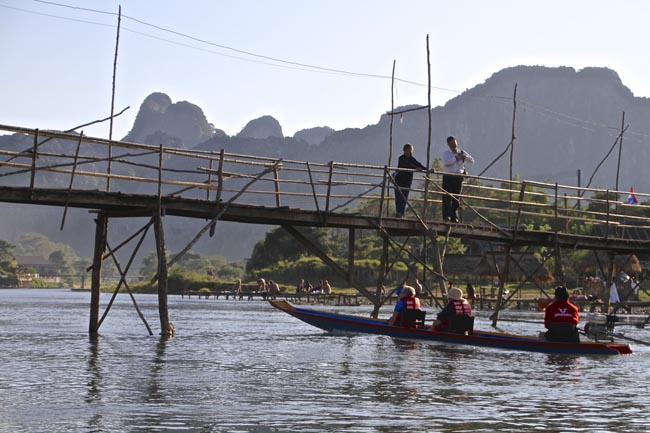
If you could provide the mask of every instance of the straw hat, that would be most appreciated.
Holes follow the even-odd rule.
[[[463,299],[463,291],[459,288],[453,287],[451,288],[450,288],[447,295],[449,299],[455,300],[459,300]]]

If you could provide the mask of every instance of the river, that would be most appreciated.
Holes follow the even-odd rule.
[[[567,356],[405,342],[382,336],[332,336],[295,319],[261,301],[201,300],[169,296],[170,317],[178,333],[168,341],[148,334],[128,295],[119,294],[96,339],[87,335],[90,294],[60,289],[4,289],[0,291],[0,432],[362,432],[648,432],[650,401],[648,394],[650,347],[632,343],[634,354],[627,356]],[[155,333],[159,331],[156,295],[136,295],[137,302]],[[537,333],[542,327],[532,323],[504,322],[499,327],[502,331]],[[639,339],[650,340],[649,331],[630,327],[616,329]],[[371,307],[320,307],[367,315]],[[477,318],[476,328],[490,329],[487,311]],[[110,297],[102,293],[103,307]],[[387,317],[391,310],[382,310],[382,316]],[[528,319],[542,317],[533,312]]]

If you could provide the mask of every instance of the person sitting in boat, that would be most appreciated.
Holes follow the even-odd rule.
[[[463,291],[459,288],[455,287],[451,287],[447,293],[448,303],[437,316],[433,323],[432,328],[435,331],[444,331],[446,332],[453,331],[451,321],[451,316],[464,316],[471,318],[473,314],[471,305],[469,303],[464,297]],[[471,329],[467,329],[466,331],[471,331]]]
[[[328,280],[326,278],[323,282],[321,287],[323,294],[328,295],[329,295],[332,293],[332,289],[330,284]]]
[[[544,338],[548,341],[565,342],[579,342],[579,333],[577,327],[579,320],[579,308],[569,301],[569,295],[566,286],[557,286],[555,290],[555,301],[548,305],[545,310],[545,327],[549,330],[544,334]]]
[[[414,287],[416,292],[416,296],[424,295],[424,290],[422,285],[418,278],[415,278],[414,283]]]
[[[299,294],[306,291],[306,287],[305,280],[303,279],[301,279],[296,288],[296,294]]]
[[[277,295],[281,294],[280,293],[280,288],[277,282],[273,281],[274,280],[269,280],[268,285],[268,295],[269,295],[271,299],[276,299]]]
[[[401,323],[402,315],[405,310],[420,310],[420,301],[415,295],[415,291],[414,287],[402,285],[392,316],[388,321],[388,325],[392,326]]]
[[[257,284],[258,282],[258,294],[259,292],[265,301],[266,299],[268,294],[267,285],[266,281],[262,278],[259,278]]]

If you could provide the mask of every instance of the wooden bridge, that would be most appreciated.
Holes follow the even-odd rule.
[[[641,254],[650,252],[650,208],[647,194],[636,193],[640,203],[632,206],[623,203],[628,192],[576,187],[554,183],[467,176],[463,193],[457,197],[462,205],[462,223],[442,222],[439,216],[439,203],[444,192],[441,187],[441,172],[416,173],[405,219],[392,217],[394,205],[394,167],[354,164],[341,162],[315,163],[206,150],[186,149],[107,140],[77,134],[0,125],[0,130],[14,133],[11,148],[0,148],[0,201],[62,207],[62,228],[68,207],[97,210],[94,258],[92,268],[90,333],[96,333],[121,285],[129,290],[126,276],[136,252],[150,227],[154,227],[159,264],[157,276],[162,334],[173,332],[167,309],[167,270],[206,233],[213,235],[217,221],[278,225],[284,228],[374,304],[376,314],[382,301],[379,289],[391,265],[388,261],[388,250],[405,263],[418,263],[424,270],[423,280],[438,284],[442,294],[446,293],[442,264],[445,251],[432,241],[433,257],[412,254],[404,248],[403,237],[421,237],[430,241],[438,236],[457,237],[489,241],[500,245],[506,253],[504,268],[499,270],[500,289],[494,320],[516,291],[505,297],[503,286],[508,277],[511,249],[544,246],[556,253],[556,275],[561,275],[561,249],[603,250],[609,252],[608,282],[613,282],[613,259],[615,254]],[[355,230],[374,230],[384,239],[384,247],[376,290],[353,280]],[[175,258],[168,261],[165,252],[163,218],[168,215],[207,220],[206,224]],[[344,228],[349,230],[347,268],[326,254],[297,230],[299,226]],[[149,217],[149,222],[113,249],[107,242],[108,218]],[[100,280],[102,260],[114,260],[122,278],[101,319],[99,315]],[[123,269],[114,253],[139,237],[128,264]]]

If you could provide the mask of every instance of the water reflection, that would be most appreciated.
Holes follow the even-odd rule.
[[[617,357],[583,357],[416,343],[379,336],[331,336],[278,312],[263,302],[192,301],[169,298],[181,334],[171,339],[144,336],[128,296],[117,300],[100,336],[87,338],[84,318],[89,304],[83,294],[38,291],[10,292],[14,300],[0,299],[0,326],[0,431],[104,432],[111,431],[318,432],[331,431],[347,433],[449,431],[521,431],[622,432],[645,431],[650,404],[644,399],[650,351]],[[137,300],[147,315],[156,315],[157,298],[143,297]],[[536,327],[523,324],[520,331],[525,334]]]
[[[568,372],[579,370],[583,368],[581,361],[582,357],[578,356],[558,354],[547,354],[546,360],[546,364],[553,367],[557,367],[557,370]]]
[[[160,403],[164,401],[165,397],[165,389],[163,388],[161,375],[164,373],[165,363],[165,353],[167,345],[173,337],[170,335],[161,335],[155,347],[154,354],[150,364],[149,383],[144,396],[144,400],[151,403]]]
[[[88,375],[87,392],[85,400],[88,404],[101,399],[100,391],[102,386],[102,377],[101,368],[99,364],[99,335],[91,335],[88,340],[88,349],[89,351],[87,369]]]
[[[101,390],[103,386],[103,380],[101,368],[99,361],[99,355],[100,351],[99,342],[100,337],[96,334],[88,337],[88,349],[89,353],[88,357],[87,370],[88,378],[85,402],[92,405],[101,401]],[[95,413],[89,417],[87,424],[90,432],[99,432],[104,431],[103,414]]]

